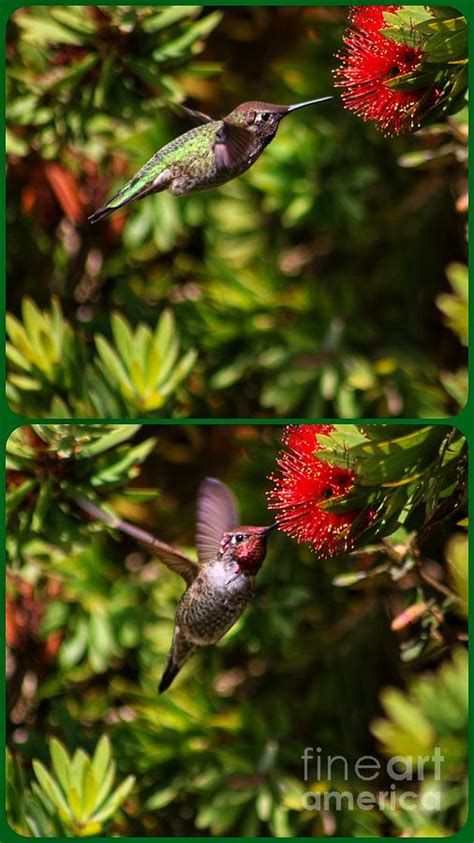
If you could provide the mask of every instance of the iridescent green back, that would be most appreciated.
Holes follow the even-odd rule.
[[[222,125],[222,121],[214,121],[196,127],[175,139],[160,150],[141,168],[133,178],[120,192],[116,198],[123,202],[139,193],[142,189],[154,182],[159,175],[170,166],[182,164],[186,170],[187,163],[200,159],[203,166],[212,164],[211,160],[214,156],[213,146],[216,133]]]

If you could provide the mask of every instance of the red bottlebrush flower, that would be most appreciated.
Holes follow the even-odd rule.
[[[400,75],[413,71],[419,66],[423,53],[421,49],[400,44],[385,37],[380,31],[386,26],[382,13],[396,11],[401,6],[358,6],[351,9],[348,17],[354,28],[348,29],[343,39],[347,49],[337,54],[342,64],[334,73],[336,86],[343,88],[342,97],[345,106],[367,122],[372,120],[376,121],[387,135],[399,134],[416,128],[415,110],[417,105],[426,92],[425,88],[418,88],[408,91],[393,90],[386,83]]]
[[[353,470],[333,466],[317,458],[314,452],[320,448],[315,434],[327,434],[334,430],[333,425],[303,424],[285,428],[281,440],[288,450],[281,452],[277,459],[279,470],[269,476],[275,487],[266,495],[270,508],[276,512],[276,522],[281,529],[299,543],[306,542],[321,556],[329,556],[351,547],[350,527],[361,512],[330,513],[320,507],[320,503],[332,497],[346,494],[353,486],[355,475]]]

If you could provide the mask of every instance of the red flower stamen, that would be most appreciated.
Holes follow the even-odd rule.
[[[344,495],[354,486],[355,474],[353,470],[333,466],[317,458],[314,452],[321,448],[316,438],[316,434],[328,434],[334,430],[333,425],[321,425],[304,424],[285,428],[281,440],[288,450],[281,452],[277,459],[279,469],[269,477],[275,487],[267,494],[269,507],[276,512],[276,520],[280,528],[299,543],[306,542],[321,556],[330,556],[350,548],[354,542],[349,529],[361,512],[330,513],[321,508],[320,504],[329,498]]]

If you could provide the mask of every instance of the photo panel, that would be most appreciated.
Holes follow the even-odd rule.
[[[228,6],[36,6],[15,9],[7,23],[7,266],[8,400],[10,408],[26,418],[434,418],[454,416],[464,407],[467,393],[467,19],[453,8],[432,6]]]
[[[282,836],[410,837],[449,836],[464,827],[467,807],[467,441],[458,429],[445,425],[305,424],[291,425],[36,425],[19,427],[9,437],[7,469],[7,664],[8,822],[16,834],[41,837]]]

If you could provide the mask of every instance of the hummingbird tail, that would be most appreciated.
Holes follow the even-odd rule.
[[[96,223],[112,214],[116,209],[115,207],[112,208],[107,206],[103,206],[96,210],[93,214],[88,217],[88,221],[92,224]]]
[[[147,168],[147,164],[139,173],[117,193],[109,199],[107,203],[95,211],[92,215],[88,217],[88,221],[93,224],[108,216],[117,210],[130,203],[143,198],[149,194],[162,191],[168,188],[172,180],[172,175],[170,170],[166,169],[153,178],[143,172]]]
[[[197,649],[197,645],[189,641],[181,635],[179,629],[175,629],[175,632],[171,649],[165,669],[158,688],[160,694],[167,690],[178,673],[183,666]]]
[[[119,209],[131,202],[147,194],[150,190],[148,189],[144,190],[143,187],[141,189],[131,192],[128,185],[112,197],[107,203],[96,210],[93,214],[88,217],[88,221],[93,224],[107,217]]]
[[[162,693],[168,689],[181,667],[173,663],[172,658],[168,662],[158,687],[158,693],[162,694]]]

